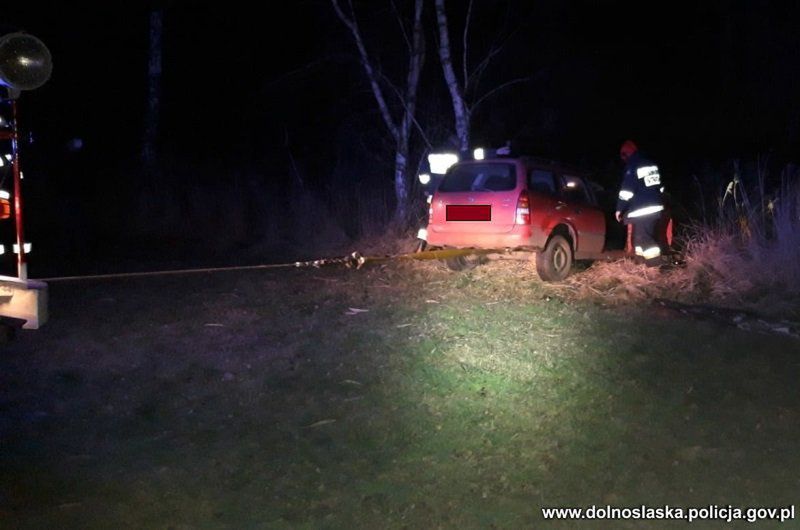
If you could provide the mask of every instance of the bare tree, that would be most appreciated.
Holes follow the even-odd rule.
[[[453,106],[455,130],[461,152],[467,152],[470,147],[470,127],[472,115],[479,105],[498,92],[512,85],[529,80],[533,76],[525,76],[509,80],[493,87],[482,93],[478,93],[479,84],[486,69],[494,58],[501,52],[507,38],[491,47],[484,57],[470,70],[468,60],[469,43],[468,38],[473,5],[472,0],[468,4],[462,40],[462,76],[459,80],[453,59],[445,0],[435,0],[435,6],[439,39],[438,50],[441,65]]]
[[[334,10],[341,21],[349,30],[358,50],[360,60],[383,120],[395,144],[394,185],[397,204],[394,217],[396,221],[402,223],[407,219],[409,198],[409,184],[408,180],[410,141],[413,128],[416,123],[415,116],[417,100],[417,94],[424,58],[425,46],[422,23],[423,0],[415,0],[413,19],[410,34],[406,29],[405,24],[396,9],[395,10],[408,50],[408,67],[406,75],[405,86],[401,89],[395,86],[378,72],[369,56],[358,25],[351,0],[347,0],[347,13],[342,7],[339,0],[331,0]],[[384,91],[387,84],[400,102],[399,109],[393,113]]]
[[[470,137],[470,110],[464,99],[464,90],[466,83],[466,61],[464,65],[465,73],[465,79],[463,83],[457,78],[452,58],[447,17],[445,9],[444,0],[436,0],[435,4],[438,30],[439,30],[439,45],[438,50],[444,76],[451,98],[454,113],[456,134],[458,138],[460,151],[464,152],[469,149]],[[465,25],[465,39],[469,23],[468,19]],[[468,10],[471,11],[472,2],[470,2]]]
[[[148,75],[148,86],[147,105],[144,120],[144,132],[142,148],[142,159],[145,167],[149,172],[155,168],[157,156],[156,143],[158,132],[161,92],[162,56],[163,14],[163,9],[157,8],[150,11],[149,22]]]

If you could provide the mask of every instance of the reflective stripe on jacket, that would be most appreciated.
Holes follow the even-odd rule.
[[[621,212],[628,218],[633,218],[655,213],[664,210],[662,196],[663,187],[658,167],[651,161],[644,158],[637,152],[630,156],[627,161],[623,176],[622,184],[618,195],[617,210]]]

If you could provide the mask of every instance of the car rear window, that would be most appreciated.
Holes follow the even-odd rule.
[[[455,165],[448,172],[438,189],[441,192],[497,191],[506,191],[513,190],[516,186],[516,169],[514,165],[506,163],[485,163],[483,164],[473,164]]]

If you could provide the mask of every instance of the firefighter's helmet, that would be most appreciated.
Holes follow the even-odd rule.
[[[622,145],[620,149],[620,157],[624,160],[626,160],[638,150],[637,145],[631,140],[626,140]]]

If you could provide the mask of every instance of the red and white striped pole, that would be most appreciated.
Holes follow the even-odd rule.
[[[17,118],[17,107],[15,98],[10,100],[11,110],[11,121],[12,129],[11,133],[12,155],[12,170],[14,189],[14,213],[17,248],[17,261],[18,277],[22,280],[27,280],[27,266],[25,252],[23,222],[23,213],[21,187],[21,173],[19,152]]]

